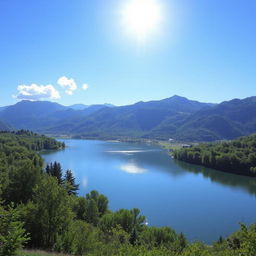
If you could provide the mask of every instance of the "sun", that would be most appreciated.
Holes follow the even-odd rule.
[[[158,30],[162,19],[162,9],[159,0],[127,0],[127,3],[123,7],[121,13],[122,24],[128,33],[136,37],[138,41],[143,41],[151,35]]]

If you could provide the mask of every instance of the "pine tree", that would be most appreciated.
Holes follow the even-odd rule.
[[[67,170],[64,177],[64,184],[65,184],[69,195],[77,195],[77,190],[79,190],[79,184],[76,184],[75,181],[75,177],[73,175],[71,170]]]
[[[46,172],[48,175],[56,177],[58,181],[58,184],[63,184],[62,173],[62,169],[60,163],[57,163],[56,161],[52,164],[51,162],[50,166],[48,163],[46,167]]]

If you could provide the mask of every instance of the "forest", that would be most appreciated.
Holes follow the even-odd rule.
[[[79,183],[77,184],[71,170],[63,170],[60,163],[55,162],[45,165],[42,158],[36,151],[50,149],[62,149],[65,145],[50,138],[27,131],[9,132],[0,133],[0,256],[11,256],[16,255],[23,256],[42,255],[31,253],[31,249],[38,249],[50,252],[57,252],[71,255],[108,256],[180,256],[256,256],[256,225],[247,226],[241,224],[240,230],[226,238],[220,237],[211,245],[207,245],[201,242],[188,242],[182,233],[178,234],[171,227],[152,227],[147,225],[146,219],[137,208],[131,209],[121,209],[114,212],[110,210],[108,198],[96,191],[92,191],[84,196],[78,196]]]
[[[188,148],[182,148],[174,151],[173,154],[175,159],[187,162],[193,164],[202,165],[211,168],[226,172],[255,177],[256,175],[256,134],[253,135],[239,138],[235,140],[229,141],[225,141],[210,143],[204,143]]]

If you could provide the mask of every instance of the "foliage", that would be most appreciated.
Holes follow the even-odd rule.
[[[69,195],[77,195],[77,191],[79,190],[79,184],[77,184],[75,183],[75,179],[71,170],[66,170],[63,182],[64,182],[65,185]]]
[[[2,194],[6,204],[13,202],[16,204],[21,202],[24,203],[31,199],[33,189],[40,180],[43,166],[43,159],[35,151],[51,149],[62,149],[65,145],[55,140],[42,135],[39,135],[29,131],[22,130],[15,132],[0,132],[0,198]]]
[[[62,184],[63,183],[62,174],[63,176],[62,172],[62,169],[60,163],[57,163],[56,161],[53,163],[47,164],[46,169],[45,169],[47,174],[56,178],[57,178],[58,184]]]
[[[55,243],[56,243],[58,235],[66,231],[70,225],[73,215],[70,208],[70,202],[69,197],[66,191],[63,187],[58,185],[57,180],[53,177],[48,176],[44,176],[39,184],[35,187],[33,196],[32,201],[26,206],[28,207],[27,211],[26,228],[30,232],[31,236],[31,245],[42,248],[52,248]]]
[[[28,239],[27,233],[23,227],[23,223],[19,220],[19,214],[20,214],[18,209],[14,209],[11,205],[7,209],[7,210],[1,207],[0,208],[0,256],[11,256],[16,255],[18,250],[22,248],[22,246]]]
[[[83,220],[96,226],[98,224],[99,218],[101,218],[107,211],[108,213],[108,198],[103,195],[98,193],[98,192],[94,190],[87,194],[85,198],[81,197],[76,197],[73,207],[77,219]]]
[[[252,176],[256,176],[256,135],[252,135],[250,136],[244,137],[231,141],[215,143],[210,143],[202,144],[188,148],[184,148],[174,151],[174,157],[179,160],[185,161],[193,164],[197,164],[223,171],[228,172],[234,173],[242,175]]]

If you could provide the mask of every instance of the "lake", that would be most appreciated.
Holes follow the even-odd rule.
[[[183,232],[190,241],[199,240],[209,243],[218,239],[220,235],[227,236],[239,228],[239,222],[250,223],[256,222],[256,179],[221,172],[207,168],[193,165],[174,160],[162,149],[154,145],[88,140],[75,140],[63,140],[66,144],[66,150],[41,153],[46,163],[56,161],[60,162],[64,170],[71,169],[80,185],[79,195],[84,195],[92,190],[96,190],[108,197],[110,202],[110,210],[116,210],[122,208],[139,208],[146,217],[150,226],[170,226],[178,232]]]

